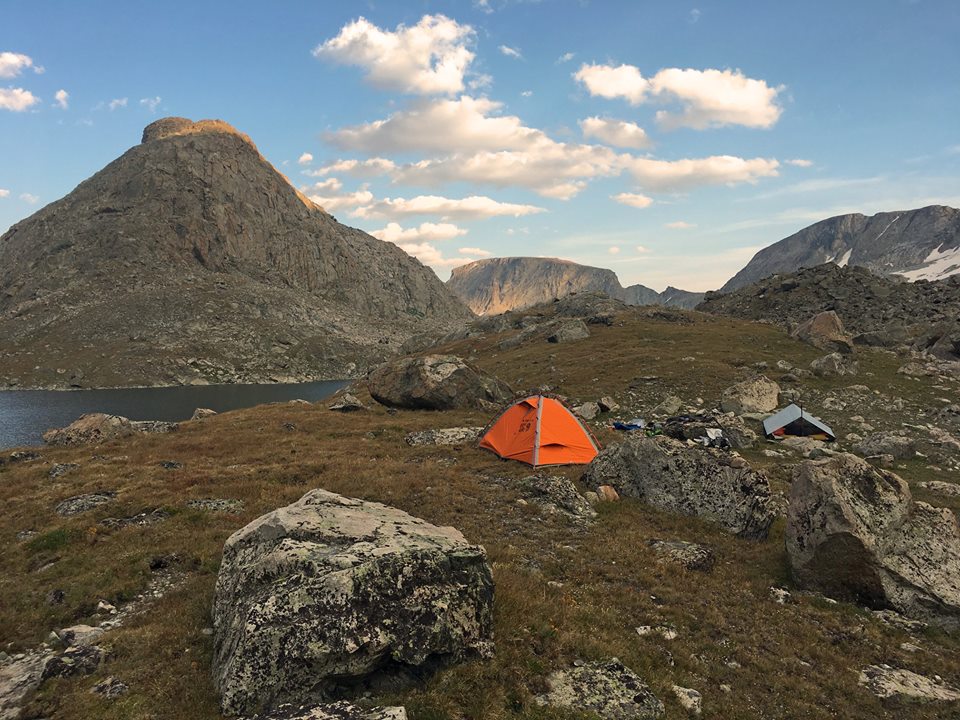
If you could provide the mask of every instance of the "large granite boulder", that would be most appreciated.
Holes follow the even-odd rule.
[[[266,514],[230,536],[226,543],[214,598],[214,680],[225,714],[256,713],[285,702],[296,705],[341,698],[362,691],[365,687],[401,684],[443,665],[473,656],[486,656],[492,650],[492,578],[483,547],[470,545],[456,528],[435,526],[386,505],[344,497],[320,489],[309,492],[295,503]]]
[[[130,436],[137,432],[128,419],[124,417],[102,413],[93,413],[84,415],[66,427],[49,430],[42,435],[45,443],[56,446],[68,446],[99,443],[118,438]]]
[[[856,454],[866,457],[888,454],[895,459],[906,459],[914,457],[917,449],[917,442],[902,431],[882,431],[869,435],[852,447]]]
[[[823,592],[833,597],[861,602],[875,608],[892,608],[904,614],[948,628],[960,627],[960,529],[952,511],[913,501],[907,483],[893,473],[877,468],[851,454],[841,454],[822,461],[805,461],[796,470],[790,492],[785,542],[793,576],[800,586]]]
[[[854,376],[858,374],[859,368],[859,363],[848,355],[845,355],[838,352],[834,352],[813,360],[810,364],[810,368],[814,374],[822,377],[837,376]]]
[[[852,340],[845,330],[842,321],[835,311],[831,310],[818,313],[799,325],[791,335],[817,348],[831,352],[849,353],[853,352],[853,344]]]
[[[385,363],[371,372],[366,379],[370,394],[377,402],[390,407],[413,409],[445,410],[459,408],[483,408],[491,404],[500,405],[512,399],[513,393],[506,383],[458,357],[450,355],[429,355],[424,357],[402,358]]]
[[[730,412],[740,415],[747,413],[760,413],[771,412],[777,409],[779,402],[779,385],[762,374],[758,376],[739,382],[723,391],[721,401],[721,408],[725,413]]]
[[[585,322],[578,318],[562,321],[547,338],[548,342],[555,343],[564,343],[584,339],[590,337],[590,332]]]
[[[650,438],[630,435],[621,443],[607,447],[592,461],[584,476],[587,486],[611,485],[621,496],[638,498],[651,505],[668,511],[705,518],[715,522],[730,532],[745,538],[765,538],[774,517],[768,479],[762,473],[755,471],[739,456],[702,447],[694,447],[665,436]]]

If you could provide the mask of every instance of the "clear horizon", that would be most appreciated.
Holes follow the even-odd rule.
[[[143,126],[165,115],[223,119],[252,138],[267,159],[341,221],[398,244],[446,278],[456,264],[493,256],[557,257],[616,271],[621,283],[701,291],[718,288],[762,248],[830,215],[906,210],[933,204],[960,206],[960,89],[952,79],[960,66],[960,3],[912,0],[784,5],[709,2],[667,3],[488,0],[350,5],[292,2],[275,8],[170,2],[160,14],[121,2],[8,2],[0,39],[0,230],[62,196],[139,141]]]

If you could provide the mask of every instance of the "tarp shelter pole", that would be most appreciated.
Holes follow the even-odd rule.
[[[533,467],[537,467],[539,463],[540,437],[541,431],[541,423],[543,408],[543,397],[541,394],[538,398],[537,413],[535,430],[533,454]]]

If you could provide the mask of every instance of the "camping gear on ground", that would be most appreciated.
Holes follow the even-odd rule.
[[[822,421],[805,411],[799,405],[791,404],[785,408],[770,416],[763,421],[764,434],[769,438],[781,438],[785,436],[797,436],[826,441],[832,441],[837,438],[831,428]]]
[[[613,421],[612,427],[617,430],[628,432],[639,430],[643,430],[647,426],[645,420],[641,418],[634,418],[626,422],[618,421]]]
[[[542,395],[534,395],[514,403],[501,414],[482,435],[479,446],[493,452],[502,458],[516,460],[534,466],[589,463],[597,454],[599,445],[590,432],[572,412],[558,399]]]
[[[706,414],[684,414],[666,419],[663,424],[663,434],[678,440],[692,440],[706,447],[729,449],[731,446],[722,429],[714,416]]]

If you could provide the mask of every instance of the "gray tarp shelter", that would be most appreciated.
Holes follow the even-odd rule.
[[[836,436],[830,427],[822,421],[805,411],[796,404],[791,404],[763,421],[764,434],[768,437],[775,437],[784,435],[793,436],[805,436],[826,435],[828,440],[835,440]]]

